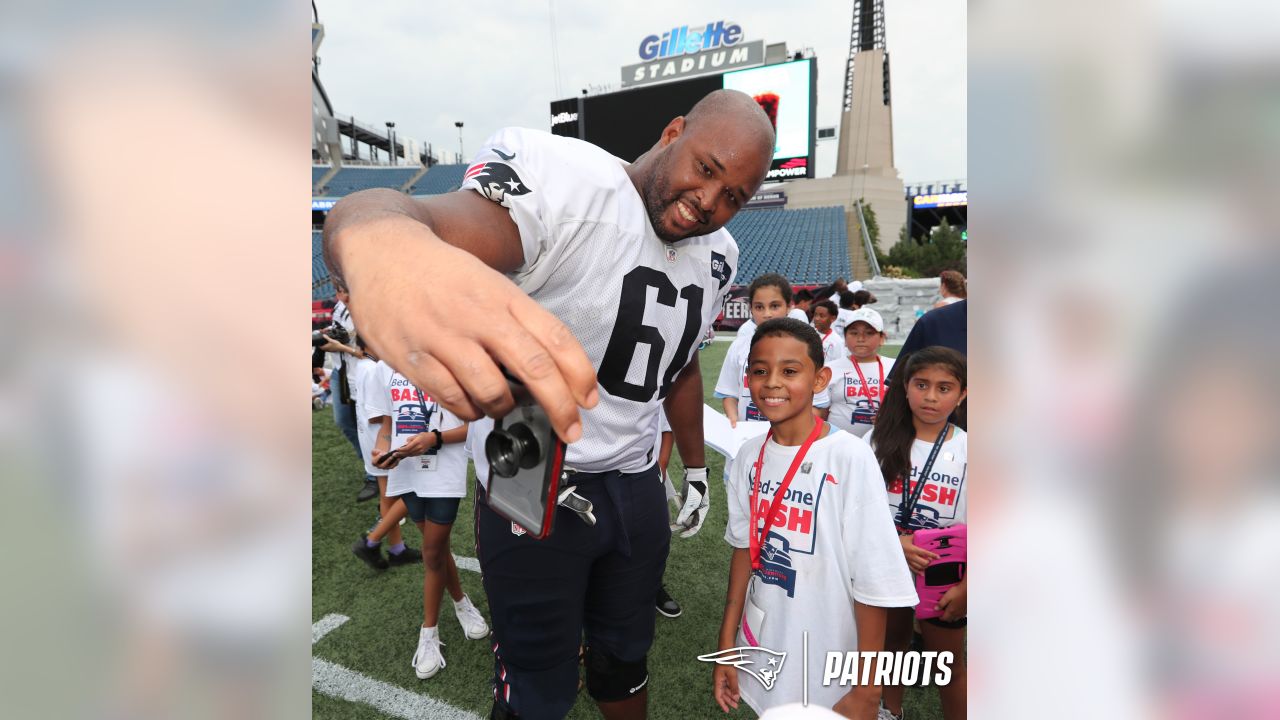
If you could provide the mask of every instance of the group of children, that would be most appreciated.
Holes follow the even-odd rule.
[[[719,636],[720,650],[752,645],[800,658],[807,631],[810,668],[821,668],[826,651],[901,651],[911,646],[918,598],[916,581],[938,556],[912,542],[917,530],[960,527],[966,522],[967,438],[962,426],[967,372],[962,354],[935,346],[912,354],[890,381],[895,361],[878,353],[887,336],[869,293],[840,292],[845,308],[825,298],[796,298],[786,278],[770,273],[756,278],[749,289],[752,320],[729,347],[715,390],[732,425],[745,420],[767,420],[769,432],[746,442],[726,471],[728,518],[725,539],[732,547],[729,588]],[[423,563],[423,619],[412,663],[418,678],[431,678],[445,666],[437,622],[446,590],[465,637],[475,640],[489,635],[487,622],[461,588],[448,538],[467,488],[468,425],[360,345],[366,356],[355,361],[351,378],[361,452],[367,473],[378,479],[380,520],[351,547],[354,554],[375,570]],[[939,688],[946,720],[965,717],[964,637],[967,579],[944,592],[931,617],[918,622],[925,649],[954,653],[951,683]],[[822,686],[820,672],[810,671],[808,697],[849,717],[902,719],[903,686]],[[805,690],[798,668],[779,675],[770,690],[742,678],[732,666],[715,666],[713,698],[726,712],[744,698],[756,711],[799,700]],[[422,551],[406,546],[399,526],[407,514],[421,532]],[[671,450],[659,447],[663,466]]]
[[[914,543],[917,532],[947,528],[961,535],[967,516],[967,436],[963,428],[967,373],[964,355],[944,347],[929,347],[909,355],[890,381],[895,361],[878,353],[886,337],[882,317],[870,307],[838,308],[826,298],[810,302],[811,325],[786,316],[795,305],[790,284],[779,275],[758,276],[749,289],[753,325],[730,345],[716,388],[730,422],[766,420],[769,432],[745,442],[725,471],[729,512],[725,538],[732,547],[729,587],[719,638],[720,650],[754,646],[799,659],[808,648],[808,666],[821,669],[828,651],[905,651],[910,647],[917,618],[925,651],[952,652],[951,681],[939,689],[945,719],[965,717],[966,679],[964,652],[967,581],[964,575],[925,607],[916,588],[939,555]],[[850,717],[901,720],[904,686],[823,686],[820,671],[809,671],[808,700]],[[806,689],[799,672],[777,674],[771,689],[743,677],[745,671],[718,664],[714,672],[713,697],[726,713],[744,699],[757,711],[801,700]],[[844,340],[837,345],[829,340],[838,331]]]

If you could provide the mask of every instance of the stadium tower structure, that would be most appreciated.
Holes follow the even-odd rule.
[[[791,207],[843,206],[847,210],[849,242],[855,277],[862,279],[869,275],[855,205],[860,200],[874,208],[880,230],[878,247],[885,251],[896,242],[906,218],[906,202],[903,183],[894,164],[889,51],[887,52],[883,0],[854,0],[849,53],[846,68],[842,114],[838,140],[836,174],[832,177],[789,183],[787,188]]]

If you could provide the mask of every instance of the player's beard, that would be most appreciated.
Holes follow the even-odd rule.
[[[664,153],[656,159],[648,182],[645,187],[644,202],[651,226],[660,239],[666,243],[671,244],[687,237],[667,228],[663,222],[667,212],[679,197],[679,193],[667,198],[670,193],[670,181],[667,171],[669,160],[669,153]]]

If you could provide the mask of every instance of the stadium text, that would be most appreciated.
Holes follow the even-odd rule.
[[[708,23],[703,30],[691,32],[689,26],[682,26],[660,35],[651,35],[644,38],[639,46],[639,55],[642,61],[695,53],[717,47],[733,45],[742,39],[742,28],[736,24],[731,24],[726,27],[724,21],[718,21],[714,23]]]
[[[557,125],[564,123],[573,122],[578,119],[578,113],[561,112],[551,117],[551,126],[554,127]]]
[[[777,168],[768,171],[766,179],[771,179],[789,177],[805,177],[808,171],[807,166],[797,166],[799,167]]]
[[[914,685],[918,682],[937,685],[948,685],[951,679],[951,667],[955,656],[950,652],[827,652],[822,684],[829,687],[834,680],[838,686],[855,685]]]
[[[749,57],[748,48],[735,48],[731,53],[727,51],[721,51],[702,55],[696,58],[685,58],[636,66],[634,70],[633,81],[639,81],[688,73],[692,71],[725,66],[732,66],[748,62]]]

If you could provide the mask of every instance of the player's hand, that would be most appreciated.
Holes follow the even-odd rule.
[[[939,557],[939,555],[914,545],[913,539],[911,535],[899,535],[908,565],[911,571],[918,575],[923,574],[925,570],[931,562]]]
[[[736,667],[716,664],[713,670],[713,693],[716,701],[725,713],[738,708],[740,699]]]
[[[964,580],[947,590],[939,601],[935,609],[942,612],[940,619],[946,622],[953,622],[967,616],[967,582]]]
[[[385,361],[463,420],[505,416],[515,405],[498,363],[522,381],[545,411],[557,434],[568,443],[578,440],[583,432],[578,407],[593,408],[599,400],[594,369],[578,341],[562,322],[531,299],[512,282],[472,254],[441,241],[429,227],[406,216],[391,216],[346,228],[337,246],[350,294],[348,306],[366,342]]]
[[[704,523],[709,510],[709,492],[706,468],[685,468],[685,485],[682,506],[676,520],[676,525],[684,529],[679,535],[684,538],[692,537],[698,533]]]
[[[424,432],[412,436],[398,451],[401,456],[416,456],[423,455],[435,448],[435,434],[431,432]]]

